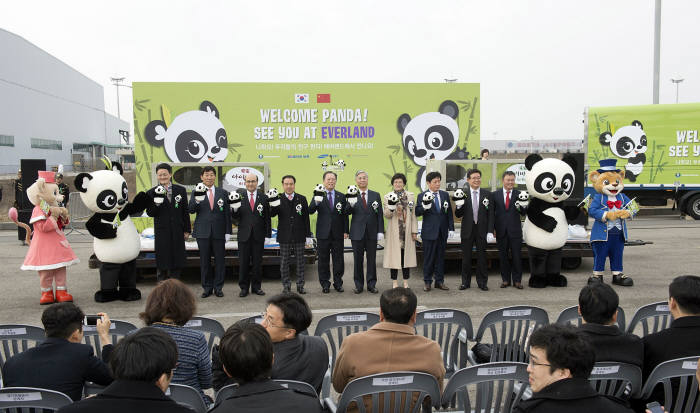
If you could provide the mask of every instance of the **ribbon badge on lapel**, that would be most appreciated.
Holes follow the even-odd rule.
[[[174,199],[175,201],[175,208],[179,208],[179,204],[182,199],[181,195],[179,194],[177,195],[176,195]]]
[[[218,206],[220,211],[223,211],[223,207],[224,203],[223,199],[219,199],[217,202],[217,206]]]
[[[448,201],[446,199],[443,203],[443,208],[445,213],[447,212],[449,205]]]
[[[414,202],[413,201],[409,201],[408,203],[408,207],[410,211],[413,211],[414,206]]]
[[[484,198],[482,202],[482,203],[487,210],[488,210],[489,205],[489,201],[488,198]]]
[[[297,214],[301,216],[302,214],[302,206],[301,204],[297,204],[295,208],[295,209],[297,213]]]
[[[374,201],[371,205],[374,210],[375,213],[379,212],[378,211],[378,207],[379,205],[377,201]]]
[[[259,215],[260,216],[264,215],[262,214],[263,210],[263,205],[261,204],[259,204],[256,209]]]
[[[335,206],[338,213],[339,214],[343,213],[342,212],[342,205],[339,201]]]

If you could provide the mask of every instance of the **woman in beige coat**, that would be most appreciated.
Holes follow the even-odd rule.
[[[393,191],[398,197],[398,202],[392,210],[387,201],[387,195],[383,199],[383,207],[384,215],[388,220],[388,225],[386,230],[383,268],[390,268],[391,277],[393,281],[393,288],[398,287],[398,269],[402,270],[404,287],[408,288],[408,281],[410,274],[410,268],[417,266],[415,241],[417,237],[417,222],[414,209],[415,203],[415,198],[414,194],[405,190],[407,180],[405,174],[397,173],[391,179]]]

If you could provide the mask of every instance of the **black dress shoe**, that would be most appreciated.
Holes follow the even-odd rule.
[[[260,296],[264,296],[265,294],[265,292],[261,289],[257,289],[259,290],[253,290],[252,293]]]
[[[360,294],[364,291],[361,289],[353,288],[353,292],[356,294]]]
[[[427,283],[425,284],[424,285],[423,289],[425,292],[429,292],[431,289],[431,285]]]
[[[342,293],[344,292],[344,288],[341,286],[339,287],[334,287],[337,292]]]
[[[330,291],[329,287],[324,287],[323,286],[322,291],[324,294],[328,294]]]
[[[488,291],[488,287],[485,285],[481,286],[479,286],[479,290],[480,289],[483,291]]]
[[[223,291],[219,290],[218,290],[213,293],[217,296],[215,297],[223,297],[224,295]]]
[[[523,287],[522,283],[518,282],[516,282],[515,281],[514,286],[517,289],[521,289],[522,291]]]
[[[206,298],[212,295],[212,291],[204,291],[203,293],[202,291],[201,298]]]
[[[378,289],[377,289],[373,287],[369,288],[368,287],[368,291],[371,293],[376,294],[378,293]]]
[[[439,284],[435,284],[435,288],[438,289],[447,291],[450,288],[443,284],[445,283],[441,283]]]
[[[239,297],[244,297],[248,296],[249,292],[246,290],[241,290],[239,294]]]
[[[506,288],[510,286],[510,282],[502,282],[500,286],[500,288]]]
[[[297,286],[297,291],[298,293],[304,295],[302,294],[306,294],[306,291],[303,286]]]
[[[465,290],[470,288],[470,285],[461,284],[459,287],[459,290]]]
[[[291,287],[286,285],[282,287],[284,288],[283,289],[282,293],[290,293],[291,291]]]

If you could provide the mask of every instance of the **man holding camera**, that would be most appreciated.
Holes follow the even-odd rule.
[[[99,313],[95,316],[86,316],[79,307],[70,302],[53,304],[42,313],[42,321],[47,337],[45,341],[35,347],[15,355],[6,361],[2,369],[2,376],[5,387],[33,387],[49,389],[64,393],[75,401],[80,400],[83,392],[83,385],[86,380],[101,385],[108,385],[113,381],[107,364],[113,348],[109,331],[111,323],[106,313]],[[93,349],[90,345],[82,344],[84,323],[91,321],[95,323],[95,328],[103,345],[102,352],[102,359],[95,357]]]

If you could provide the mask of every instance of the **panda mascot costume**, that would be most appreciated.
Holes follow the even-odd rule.
[[[533,288],[543,288],[547,286],[563,287],[567,285],[567,278],[560,274],[561,268],[562,248],[565,244],[568,236],[568,224],[567,219],[575,219],[581,211],[575,206],[563,207],[562,202],[569,198],[574,189],[576,161],[571,157],[566,156],[561,160],[553,158],[543,159],[539,154],[531,154],[525,160],[526,172],[525,176],[527,191],[530,197],[527,207],[527,213],[523,228],[523,236],[528,249],[531,272],[528,285]]]
[[[94,252],[100,263],[100,290],[95,293],[94,298],[96,302],[108,302],[120,299],[124,301],[132,301],[141,299],[141,293],[136,287],[135,260],[140,250],[140,238],[135,226],[129,216],[138,213],[142,213],[151,202],[149,197],[143,192],[138,193],[134,198],[132,203],[128,203],[128,190],[121,165],[117,162],[112,162],[105,157],[106,170],[101,170],[90,173],[81,173],[76,176],[75,187],[80,193],[82,202],[94,213],[86,223],[87,230],[94,238],[93,244]]]

